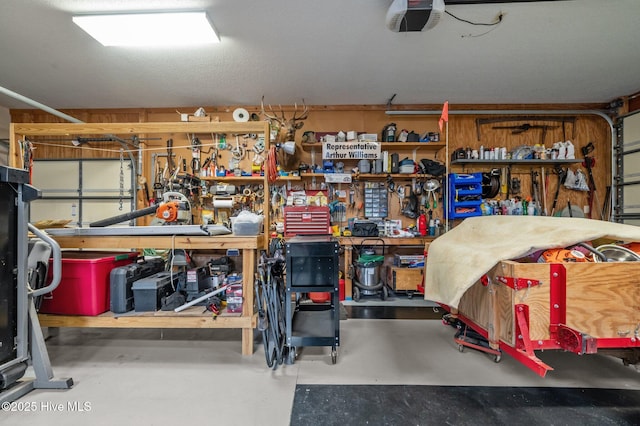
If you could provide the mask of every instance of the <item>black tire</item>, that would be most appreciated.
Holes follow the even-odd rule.
[[[360,290],[358,287],[354,287],[353,290],[353,298],[356,302],[360,301],[361,297]]]
[[[287,364],[292,365],[294,364],[297,357],[296,354],[296,348],[294,347],[289,347],[288,349],[287,360]]]

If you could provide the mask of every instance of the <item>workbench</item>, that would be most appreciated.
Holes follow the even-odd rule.
[[[109,312],[96,316],[82,316],[43,314],[38,315],[42,327],[89,327],[122,328],[242,328],[242,355],[249,355],[253,354],[253,331],[256,326],[257,316],[254,310],[254,290],[253,283],[256,267],[256,251],[264,247],[264,235],[250,236],[120,236],[107,235],[109,236],[58,236],[54,238],[63,249],[134,249],[151,248],[164,249],[177,248],[189,250],[204,250],[237,249],[241,252],[242,260],[243,294],[244,300],[242,314],[224,314],[214,318],[211,313],[203,313],[202,306],[195,306],[179,313],[165,311],[117,314]]]
[[[375,243],[375,240],[384,242],[385,247],[395,246],[396,247],[420,247],[423,251],[426,244],[432,242],[435,237],[427,236],[400,238],[387,237],[342,237],[339,239],[340,245],[344,247],[343,264],[344,277],[345,281],[345,300],[352,300],[352,279],[347,272],[353,261],[353,246],[357,246],[361,245],[363,241],[367,240]]]

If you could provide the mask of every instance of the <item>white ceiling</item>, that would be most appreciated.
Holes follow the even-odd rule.
[[[464,5],[447,4],[447,10],[459,17],[476,22],[492,22],[502,11],[505,19],[496,27],[471,26],[446,14],[434,29],[425,32],[395,33],[385,28],[385,14],[392,0],[40,0],[3,0],[0,9],[0,86],[57,109],[247,105],[258,105],[263,94],[269,104],[294,104],[303,98],[312,105],[383,104],[395,93],[394,104],[485,103],[550,103],[605,102],[640,91],[640,0],[584,0]],[[157,10],[206,10],[221,35],[221,44],[200,48],[162,49],[104,48],[70,21],[74,13]],[[25,103],[0,94],[0,107],[27,108]]]

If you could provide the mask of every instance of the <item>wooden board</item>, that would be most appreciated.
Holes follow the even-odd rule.
[[[530,337],[536,340],[549,338],[549,309],[550,287],[549,283],[550,277],[550,269],[549,264],[544,263],[531,263],[529,264],[507,261],[500,264],[501,272],[501,276],[525,279],[542,282],[542,285],[534,285],[526,289],[516,291],[506,286],[502,285],[506,291],[512,292],[512,306],[519,304],[525,304],[529,306],[529,315],[530,319],[529,323]],[[510,309],[512,318],[514,314],[514,307]],[[515,335],[515,321],[513,324]]]
[[[631,337],[640,322],[639,298],[640,284],[640,265],[634,262],[602,263],[592,265],[574,264],[566,264],[568,281],[567,286],[567,325],[574,329],[585,332],[594,337]]]
[[[458,309],[460,313],[471,319],[483,328],[489,332],[490,340],[500,340],[512,344],[515,330],[513,316],[513,291],[509,288],[503,285],[496,284],[494,278],[487,287],[478,281],[462,296]],[[502,266],[500,265],[489,272],[488,276],[494,277],[502,273]]]
[[[130,315],[116,315],[110,312],[95,316],[76,316],[45,314],[39,314],[40,325],[44,327],[90,327],[113,328],[254,328],[256,323],[256,315],[245,317],[238,315],[225,315],[215,318],[210,314],[202,314],[202,307],[196,307],[185,313],[166,312],[162,311],[147,313],[138,313]]]
[[[122,248],[171,248],[175,247],[191,249],[255,249],[263,246],[265,236],[263,234],[256,236],[234,236],[230,235],[218,236],[105,236],[55,236],[54,238],[62,248],[80,248],[84,249],[93,248],[111,248],[115,249]]]

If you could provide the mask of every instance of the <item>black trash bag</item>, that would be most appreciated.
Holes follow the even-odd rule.
[[[445,173],[446,169],[445,165],[437,161],[429,159],[421,159],[421,167],[424,173],[427,174],[438,177],[443,175]]]
[[[353,223],[352,236],[363,237],[375,237],[379,236],[379,232],[377,224],[374,222],[361,221],[357,221]]]

